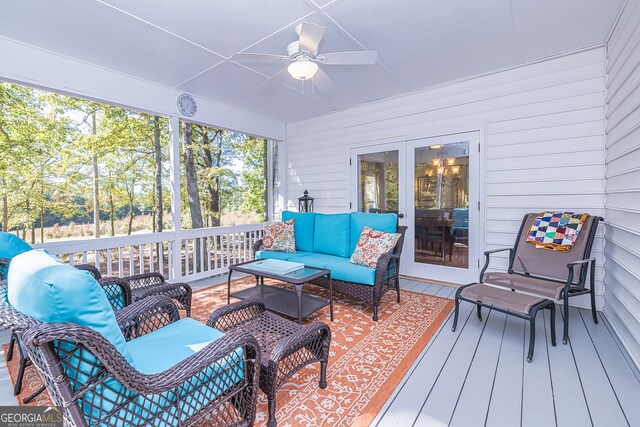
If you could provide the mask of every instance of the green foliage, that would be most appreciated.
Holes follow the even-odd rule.
[[[101,235],[121,234],[125,223],[128,234],[138,230],[141,222],[135,218],[142,215],[155,216],[155,184],[154,116],[117,107],[47,92],[14,84],[0,82],[0,223],[5,230],[20,230],[27,240],[40,241],[40,234],[45,237],[45,227],[57,229],[71,224],[79,230],[82,224],[92,223],[99,217]],[[215,225],[234,217],[226,213],[241,211],[261,219],[264,211],[263,140],[231,132],[194,125],[192,146],[195,154],[198,190],[202,199],[205,225]],[[169,141],[168,118],[159,118],[160,132],[163,214],[165,228],[169,228]],[[181,194],[184,218],[189,222],[187,193],[183,187]],[[94,195],[100,211],[94,218]],[[212,203],[212,194],[218,194],[217,204]],[[52,237],[66,234],[47,232]],[[90,227],[82,227],[84,236]],[[99,174],[94,175],[94,164]],[[248,220],[244,214],[240,220]]]

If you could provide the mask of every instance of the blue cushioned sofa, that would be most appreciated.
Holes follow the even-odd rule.
[[[333,289],[365,302],[373,306],[373,321],[378,320],[378,309],[381,298],[389,290],[396,290],[398,303],[400,301],[399,280],[399,264],[406,227],[397,225],[397,215],[392,213],[384,214],[361,213],[359,212],[332,214],[312,213],[301,213],[286,211],[282,213],[282,221],[295,219],[294,230],[296,241],[296,253],[261,250],[262,240],[257,241],[254,246],[255,258],[268,258],[299,262],[309,266],[330,269],[333,282]],[[365,225],[383,232],[395,232],[402,234],[393,251],[380,257],[375,268],[352,264],[349,260]],[[326,287],[328,283],[327,279],[319,279],[313,283]]]

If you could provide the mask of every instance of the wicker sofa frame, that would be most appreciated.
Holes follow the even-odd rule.
[[[239,331],[228,334],[165,371],[150,375],[139,372],[101,335],[90,329],[71,323],[42,323],[17,311],[6,302],[7,285],[3,283],[0,287],[0,320],[4,326],[21,331],[31,359],[43,380],[55,405],[62,406],[64,423],[68,426],[102,425],[106,426],[166,424],[164,416],[169,412],[180,419],[179,425],[252,426],[254,422],[259,373],[260,350],[257,341],[250,335]],[[170,298],[165,296],[152,296],[129,306],[115,314],[126,340],[130,340],[179,320],[178,308]],[[232,376],[226,373],[230,369],[238,369],[237,363],[244,363],[243,378],[238,382],[232,381]],[[101,405],[107,399],[114,407],[107,413],[101,412]],[[76,382],[80,371],[89,378],[85,381]],[[95,395],[102,387],[110,392],[104,395]],[[183,411],[184,406],[194,412],[190,417]],[[122,384],[122,388],[113,387],[114,380]],[[238,359],[236,350],[241,348],[243,356]],[[212,400],[205,396],[218,396]],[[159,409],[150,412],[149,407]]]
[[[396,290],[396,300],[400,303],[400,283],[399,279],[400,261],[407,226],[397,226],[397,232],[401,235],[392,252],[383,254],[378,260],[376,267],[375,281],[373,286],[351,282],[338,280],[331,278],[333,291],[338,291],[355,299],[366,303],[372,305],[373,311],[372,320],[377,322],[380,301],[386,292]],[[329,280],[325,278],[321,278],[310,282],[328,289],[329,285]],[[262,239],[256,241],[253,247],[253,254],[260,250],[262,243]]]
[[[276,393],[287,380],[305,366],[316,362],[320,362],[320,372],[319,387],[323,389],[327,387],[327,367],[331,337],[331,332],[329,326],[322,322],[317,322],[307,325],[301,325],[267,311],[263,303],[256,301],[246,300],[222,307],[214,311],[210,316],[207,323],[210,326],[225,332],[246,331],[250,333],[258,340],[261,350],[260,388],[266,394],[268,401],[268,427],[276,427],[277,423],[275,414],[276,408]]]

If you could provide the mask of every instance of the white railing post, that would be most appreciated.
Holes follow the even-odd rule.
[[[180,185],[180,149],[179,130],[180,122],[178,117],[171,116],[169,119],[170,141],[170,174],[171,196],[171,217],[172,227],[174,231],[174,239],[171,243],[172,247],[172,258],[170,275],[170,279],[178,279],[182,277],[181,218]]]

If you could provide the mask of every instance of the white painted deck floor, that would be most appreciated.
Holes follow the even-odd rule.
[[[482,322],[477,318],[473,305],[462,302],[457,331],[451,332],[453,316],[449,317],[419,357],[372,424],[377,427],[404,426],[514,427],[519,426],[601,427],[640,426],[640,375],[603,317],[597,325],[593,323],[590,311],[573,308],[570,314],[570,341],[566,346],[561,343],[562,316],[558,316],[556,326],[558,345],[553,348],[548,337],[549,314],[537,318],[535,354],[531,363],[526,362],[529,331],[525,320],[484,309]],[[401,281],[401,288],[411,291],[453,298],[454,288],[406,280]]]
[[[546,313],[538,318],[534,359],[530,364],[525,361],[528,339],[528,329],[524,320],[485,310],[483,321],[479,321],[471,304],[462,303],[457,332],[451,332],[452,315],[446,321],[423,351],[371,425],[378,427],[397,426],[417,426],[504,427],[527,426],[594,427],[640,426],[640,375],[604,319],[597,325],[593,324],[588,310],[571,309],[570,342],[567,346],[561,344],[561,316],[557,320],[558,345],[553,348],[547,338],[549,317]],[[401,287],[405,290],[451,298],[456,288],[402,279]],[[0,405],[16,405],[5,366],[0,363]],[[194,290],[223,282],[226,276],[192,283]],[[0,342],[7,342],[9,338],[7,331],[0,331]]]

